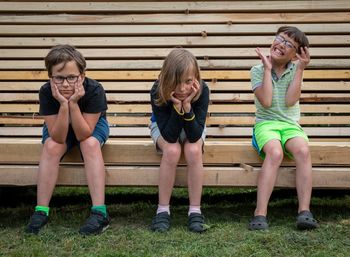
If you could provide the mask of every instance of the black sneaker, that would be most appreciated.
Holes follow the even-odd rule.
[[[80,235],[92,235],[99,234],[105,231],[109,226],[110,221],[110,217],[109,216],[105,217],[104,216],[102,212],[92,210],[89,217],[86,221],[81,227],[79,231]]]
[[[45,212],[41,211],[35,211],[33,215],[31,217],[30,221],[25,230],[25,232],[34,234],[38,234],[41,228],[46,225],[48,221],[48,217]]]
[[[151,225],[151,230],[157,232],[165,232],[169,230],[170,228],[170,216],[167,211],[159,213],[153,218]]]

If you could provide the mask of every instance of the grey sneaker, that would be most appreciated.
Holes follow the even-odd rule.
[[[48,217],[45,212],[41,211],[35,211],[33,215],[31,216],[30,221],[25,230],[26,233],[38,234],[42,227],[43,227],[47,224],[48,220]]]
[[[109,216],[105,217],[104,216],[101,212],[92,210],[89,217],[86,221],[81,227],[79,231],[80,235],[94,235],[99,234],[105,231],[109,226],[109,224],[111,220]]]

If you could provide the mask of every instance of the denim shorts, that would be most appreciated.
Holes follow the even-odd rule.
[[[94,137],[100,142],[101,147],[104,145],[107,140],[109,136],[109,126],[107,121],[105,117],[100,117],[96,125],[92,135]],[[68,133],[66,138],[67,152],[77,145],[79,146],[79,142],[76,137],[73,129],[71,125],[69,125]],[[48,129],[46,124],[44,124],[42,131],[42,144],[44,144],[46,140],[46,139],[50,137]]]
[[[161,149],[158,146],[156,142],[161,135],[159,128],[156,122],[152,122],[149,126],[150,130],[150,134],[153,141],[156,147],[156,149],[158,153],[162,153]],[[178,140],[180,144],[183,144],[186,140],[187,138],[184,129],[182,129]],[[201,137],[203,142],[203,146],[204,148],[204,144],[206,135],[206,128],[205,126]]]

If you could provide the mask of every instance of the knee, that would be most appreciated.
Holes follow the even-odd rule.
[[[84,140],[80,142],[80,147],[81,151],[84,156],[89,154],[95,157],[96,151],[100,151],[100,145],[99,141],[95,138],[91,136]]]
[[[272,148],[274,149],[270,149],[270,151],[266,153],[266,157],[270,159],[273,163],[278,164],[280,164],[282,162],[283,158],[283,153],[282,148]]]
[[[294,154],[294,158],[297,159],[301,160],[303,161],[308,159],[311,158],[309,148],[308,146],[302,146],[298,148]]]
[[[43,153],[49,156],[54,157],[59,157],[59,158],[63,155],[66,150],[66,145],[64,144],[60,144],[50,138],[46,140],[43,147]]]
[[[200,159],[202,155],[202,144],[198,142],[199,143],[189,143],[185,144],[184,153],[185,151],[185,157],[187,161],[191,161],[192,160],[194,161]]]
[[[167,159],[168,162],[173,163],[177,163],[181,155],[181,148],[180,144],[176,143],[172,144],[168,144],[164,147],[163,152],[163,157]]]

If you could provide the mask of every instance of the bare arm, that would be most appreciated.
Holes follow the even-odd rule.
[[[69,111],[71,119],[71,123],[75,134],[78,141],[82,141],[91,136],[97,123],[101,113],[82,113],[80,109],[78,104],[78,100],[85,95],[85,92],[83,84],[83,78],[79,78],[75,86],[75,90],[73,95],[69,98]]]
[[[286,105],[288,106],[292,106],[298,101],[299,101],[301,94],[301,89],[303,77],[303,74],[304,70],[309,63],[310,62],[310,58],[309,49],[305,47],[301,49],[301,54],[296,54],[298,59],[297,69],[296,70],[294,78],[289,87],[286,96]]]
[[[262,61],[264,66],[264,72],[262,85],[258,87],[254,90],[254,93],[257,98],[261,104],[264,108],[268,108],[271,106],[272,102],[273,91],[272,82],[271,72],[272,68],[271,58],[272,57],[263,55],[260,48],[258,48],[255,50],[259,57]]]

